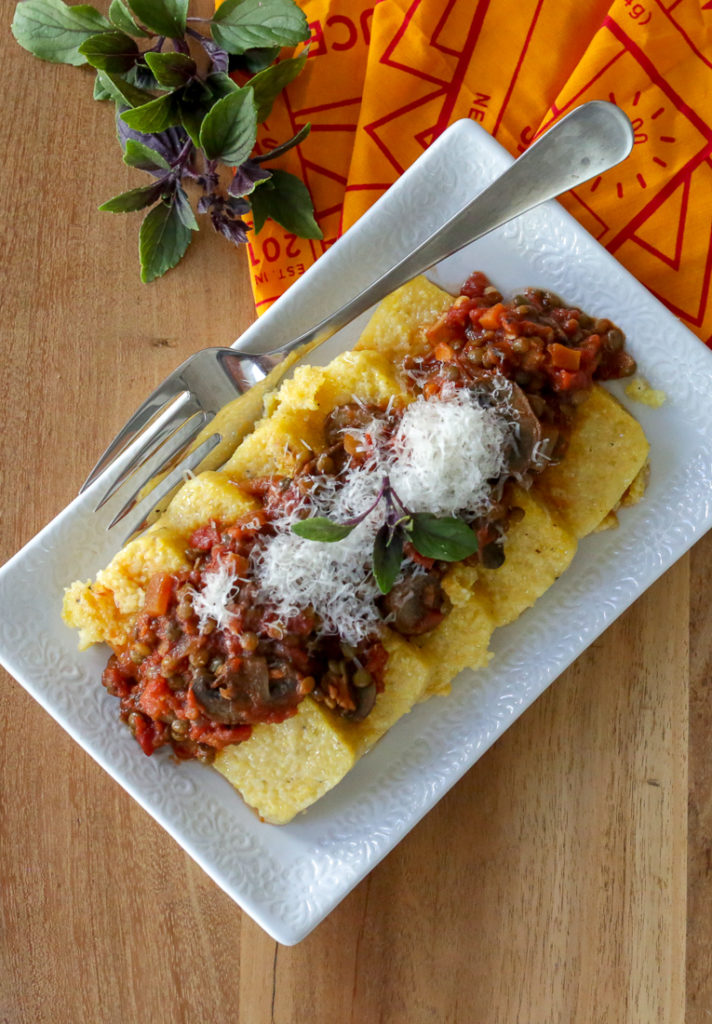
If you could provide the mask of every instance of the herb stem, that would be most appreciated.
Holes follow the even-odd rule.
[[[184,144],[172,165],[173,169],[179,176],[187,172],[187,165],[195,147],[191,139],[187,138]]]
[[[345,520],[345,525],[356,526],[366,519],[379,503],[386,492],[388,485],[388,477],[384,477],[383,482],[375,499],[368,509],[359,515],[351,519]]]
[[[404,504],[400,498],[395,490],[391,486],[389,481],[388,483],[388,492],[389,496],[393,498],[397,503],[400,507],[403,512],[405,517],[410,517],[412,514],[408,508]]]

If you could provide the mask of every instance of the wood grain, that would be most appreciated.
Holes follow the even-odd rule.
[[[712,1010],[712,855],[712,783],[709,758],[712,619],[705,593],[712,573],[712,543],[708,537],[649,591],[513,726],[438,806],[303,944],[280,948],[232,903],[155,823],[5,674],[0,692],[2,777],[0,1007],[1,1024],[235,1021],[283,1024],[306,1020],[400,1024],[602,1022],[645,1024],[706,1020]],[[4,100],[0,136],[4,158],[0,403],[6,423],[1,442],[2,560],[10,556],[71,499],[91,464],[133,406],[186,355],[203,345],[228,343],[255,317],[244,257],[207,230],[200,233],[182,267],[149,287],[139,284],[136,248],[138,217],[99,214],[97,204],[142,179],[123,165],[111,143],[111,110],[91,101],[91,79],[82,71],[35,62],[4,33],[0,66]],[[3,25],[10,24],[13,4],[2,0]]]

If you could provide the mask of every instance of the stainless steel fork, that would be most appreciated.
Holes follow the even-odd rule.
[[[615,166],[629,154],[633,144],[633,129],[626,115],[613,104],[594,100],[578,107],[549,130],[488,187],[403,260],[313,328],[279,347],[263,351],[238,351],[233,348],[207,348],[190,357],[160,385],[136,411],[102,455],[82,487],[82,492],[101,475],[106,485],[97,510],[129,480],[132,491],[109,524],[109,529],[131,513],[129,536],[145,526],[150,514],[190,471],[195,471],[222,438],[215,432],[180,461],[176,461],[218,411],[231,400],[268,379],[272,388],[296,360],[314,349],[386,295],[461,248],[521,214]],[[150,482],[169,467],[170,471],[142,500],[137,500]],[[128,460],[118,456],[136,443],[137,449]]]

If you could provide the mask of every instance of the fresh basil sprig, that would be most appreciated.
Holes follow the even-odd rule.
[[[382,500],[387,504],[386,521],[379,529],[374,540],[372,572],[382,594],[390,592],[400,571],[406,540],[410,541],[417,552],[427,558],[449,562],[460,561],[474,554],[478,548],[477,536],[471,527],[457,516],[438,517],[429,513],[412,513],[403,504],[391,485],[389,479],[385,477],[375,501],[364,513],[341,524],[323,516],[306,518],[291,525],[292,532],[305,539],[323,542],[338,542],[348,536],[357,525],[365,520]]]
[[[282,47],[297,45],[310,37],[306,17],[294,0],[225,0],[211,20],[188,17],[188,0],[111,0],[107,18],[89,4],[71,6],[60,0],[19,0],[11,27],[18,44],[43,60],[95,68],[94,98],[116,103],[116,127],[126,163],[153,175],[154,183],[119,194],[99,208],[112,213],[149,209],[140,230],[139,247],[142,281],[149,282],[176,265],[185,252],[198,225],[185,188],[186,181],[198,186],[197,213],[209,215],[214,229],[236,244],[247,242],[247,215],[252,215],[255,233],[260,231],[268,217],[302,238],[322,238],[307,187],[295,175],[263,166],[302,142],[309,133],[309,124],[269,152],[254,153],[258,127],[270,114],[277,95],[303,70],[307,52],[275,63]],[[227,189],[220,184],[221,164],[233,169]],[[228,71],[242,72],[242,86],[230,79]],[[208,32],[196,30],[193,23],[204,23]]]

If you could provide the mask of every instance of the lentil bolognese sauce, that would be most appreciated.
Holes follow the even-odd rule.
[[[325,427],[325,449],[306,454],[292,477],[264,477],[238,483],[260,503],[258,509],[234,523],[211,520],[191,533],[186,554],[192,566],[181,572],[154,574],[128,644],[111,656],[101,680],[109,693],[120,699],[120,714],[147,755],[168,744],[178,758],[211,761],[220,748],[249,739],[254,724],[284,722],[307,695],[353,721],[365,719],[383,688],[388,654],[382,642],[384,625],[409,638],[429,632],[447,616],[449,604],[442,582],[451,562],[425,556],[406,539],[399,573],[389,593],[364,584],[372,569],[367,563],[349,567],[343,582],[319,608],[306,587],[302,604],[291,593],[277,601],[261,579],[271,544],[278,576],[295,550],[273,542],[295,539],[284,526],[314,513],[326,494],[332,510],[356,478],[371,487],[352,523],[369,515],[384,493],[381,475],[406,514],[420,485],[417,474],[410,483],[398,455],[410,409],[427,413],[440,404],[495,418],[499,451],[480,457],[483,479],[480,496],[471,502],[462,497],[463,480],[445,511],[460,517],[477,537],[477,551],[462,560],[495,569],[502,564],[507,526],[523,513],[511,501],[507,481],[525,484],[564,454],[574,413],[596,381],[633,374],[636,365],[624,348],[624,335],[611,321],[592,318],[547,292],[530,288],[507,303],[481,272],[470,275],[453,304],[426,332],[426,353],[403,360],[403,381],[409,398],[381,407],[355,400],[332,409]],[[341,629],[335,608],[352,581],[360,600],[373,606],[362,620]],[[422,418],[408,436],[413,444],[438,444],[448,421]],[[352,546],[357,561],[364,547]]]

